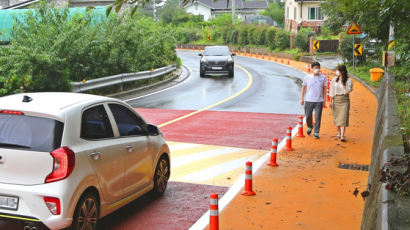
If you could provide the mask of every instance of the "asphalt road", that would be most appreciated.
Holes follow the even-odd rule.
[[[180,85],[148,96],[128,101],[133,107],[138,108],[147,120],[152,120],[154,124],[166,126],[160,129],[165,132],[166,141],[175,141],[237,147],[251,149],[269,149],[271,137],[285,137],[285,127],[296,125],[296,116],[303,113],[303,107],[299,105],[301,84],[305,73],[280,64],[246,57],[235,56],[235,77],[231,78],[222,76],[199,78],[199,58],[196,52],[177,51],[184,65],[192,70],[192,75]],[[101,228],[109,229],[186,229],[194,223],[208,208],[207,193],[218,191],[222,195],[228,188],[230,182],[222,183],[216,179],[212,184],[208,182],[201,184],[184,183],[184,179],[170,182],[170,187],[161,199],[153,199],[148,196],[143,197],[101,220]],[[204,110],[199,114],[175,123],[164,125],[167,121],[199,110]],[[18,225],[0,221],[0,229],[14,230],[21,229]],[[223,173],[221,179],[235,181],[234,177]],[[183,179],[185,174],[184,169],[192,166],[185,166],[180,172],[176,171]],[[240,174],[242,169],[238,169],[235,174]],[[215,164],[221,161],[214,158]]]
[[[303,114],[303,107],[299,105],[300,93],[302,80],[305,75],[303,72],[280,64],[251,58],[238,56],[234,57],[235,63],[235,77],[231,78],[222,76],[201,78],[199,76],[199,58],[195,52],[178,51],[178,55],[182,59],[182,63],[189,67],[192,71],[192,76],[184,83],[176,87],[150,96],[128,101],[133,107],[140,108],[172,109],[183,110],[199,110],[229,97],[243,90],[248,84],[251,78],[251,86],[240,95],[208,110],[221,111],[252,112],[265,113],[288,114]],[[248,70],[250,77],[244,70]]]

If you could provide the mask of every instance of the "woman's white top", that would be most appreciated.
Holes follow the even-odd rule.
[[[349,94],[352,90],[353,84],[351,79],[349,77],[346,82],[346,86],[345,88],[342,82],[342,81],[341,77],[337,83],[336,81],[337,77],[336,77],[332,79],[330,85],[330,89],[329,96],[333,98],[334,96],[338,95],[342,95]]]

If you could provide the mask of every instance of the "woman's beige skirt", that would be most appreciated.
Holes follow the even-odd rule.
[[[336,126],[345,127],[349,126],[349,114],[350,104],[349,95],[336,95],[333,99],[333,111],[332,109],[333,115],[333,119]]]

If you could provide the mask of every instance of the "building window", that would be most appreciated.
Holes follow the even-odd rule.
[[[289,19],[289,6],[287,6],[286,11],[286,19]]]
[[[309,7],[308,10],[308,20],[323,20],[323,16],[320,10],[320,7]]]
[[[294,7],[294,20],[296,20],[297,11],[297,7]]]

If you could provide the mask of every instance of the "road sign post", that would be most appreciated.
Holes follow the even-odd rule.
[[[355,72],[355,35],[358,34],[362,34],[362,32],[359,27],[357,23],[353,22],[350,26],[346,33],[349,34],[353,34],[353,41],[352,45],[353,51],[353,69]]]

